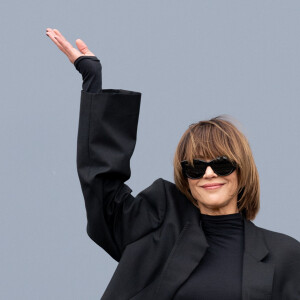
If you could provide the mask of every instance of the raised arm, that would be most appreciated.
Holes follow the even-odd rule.
[[[149,187],[135,197],[131,196],[131,189],[124,182],[130,178],[130,159],[135,147],[141,97],[141,93],[137,92],[117,89],[103,89],[99,92],[88,92],[83,89],[81,96],[77,151],[77,169],[85,201],[88,222],[87,227],[87,232],[91,238],[115,259],[119,260],[124,250],[127,245],[152,232],[160,226],[164,218],[165,212],[165,193],[163,180],[157,180]],[[78,51],[60,34],[59,41],[51,34],[59,31],[53,30],[49,37],[53,40],[60,50],[66,54],[70,61],[76,64],[76,59],[79,64],[75,67],[86,71],[88,77],[88,64],[80,64],[89,61],[81,59],[82,50]],[[76,40],[77,47],[81,49],[81,45]],[[84,49],[91,54],[86,45]]]

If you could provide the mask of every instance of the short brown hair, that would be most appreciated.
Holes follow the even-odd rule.
[[[189,189],[188,180],[183,176],[180,162],[186,160],[193,165],[193,159],[198,158],[212,159],[219,156],[227,156],[229,159],[237,164],[238,188],[238,197],[237,204],[239,212],[241,212],[247,220],[253,220],[257,214],[260,208],[260,192],[259,177],[250,146],[246,137],[233,123],[228,117],[223,116],[219,116],[208,120],[202,121],[190,125],[181,138],[175,152],[174,161],[174,180],[177,187],[195,206],[199,208],[197,201],[192,195]]]

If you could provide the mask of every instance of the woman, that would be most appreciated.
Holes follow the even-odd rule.
[[[77,50],[55,29],[47,28],[47,35],[70,60],[83,77],[78,138],[77,166],[87,211],[87,234],[119,263],[115,272],[101,299],[126,300],[203,299],[292,300],[300,300],[300,243],[287,235],[260,228],[252,223],[259,209],[259,181],[256,167],[246,138],[231,122],[218,117],[191,125],[183,135],[176,150],[174,161],[175,184],[160,178],[134,198],[131,194],[131,190],[124,182],[130,178],[130,159],[135,146],[141,94],[137,92],[122,90],[102,89],[101,63],[81,40],[76,40]]]

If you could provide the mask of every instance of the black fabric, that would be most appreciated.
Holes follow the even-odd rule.
[[[200,214],[203,229],[209,246],[204,257],[188,279],[180,288],[175,295],[174,300],[192,300],[196,299],[211,300],[238,300],[242,299],[242,269],[244,245],[244,229],[242,215],[239,213],[215,216]]]
[[[103,90],[99,93],[81,92],[81,99],[77,151],[77,168],[84,197],[87,216],[87,233],[91,238],[119,263],[101,299],[106,300],[171,300],[199,265],[210,247],[207,227],[197,208],[169,181],[159,178],[136,196],[131,195],[131,190],[124,182],[130,178],[130,160],[135,146],[140,104],[141,93],[121,90]],[[245,250],[243,256],[242,291],[242,300],[300,300],[300,243],[290,236],[261,228],[243,217]],[[195,299],[205,299],[205,295]]]
[[[82,86],[82,90],[91,93],[100,93],[102,90],[102,66],[99,59],[95,56],[80,56],[74,61],[74,65],[77,70],[81,73],[83,81]]]

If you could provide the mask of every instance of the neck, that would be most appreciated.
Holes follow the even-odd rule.
[[[237,207],[236,206],[231,208],[230,207],[226,207],[210,208],[206,207],[202,205],[199,205],[200,209],[200,213],[208,215],[225,215],[239,213],[239,211]]]

